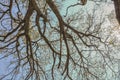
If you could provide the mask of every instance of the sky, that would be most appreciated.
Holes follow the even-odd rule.
[[[96,4],[91,1],[87,1],[89,2],[84,6],[79,6],[73,7],[69,9],[69,13],[67,14],[72,14],[82,8],[83,10],[85,7],[86,11],[91,11],[94,7],[95,5]],[[0,60],[0,76],[4,73],[6,72],[7,66],[9,63],[9,61],[13,58],[10,57],[5,59]],[[104,10],[105,11],[104,14],[106,15],[110,13],[114,8],[113,4],[102,3],[100,6],[101,6],[100,10]],[[68,6],[70,5],[78,2],[78,0],[66,0],[62,5],[63,7],[60,12],[62,14],[60,15],[65,15],[66,13],[66,11],[65,11]],[[104,25],[107,26],[111,24],[109,22]],[[0,57],[2,55],[1,53]],[[14,8],[14,10],[15,10],[15,9]],[[48,67],[48,66],[47,65],[47,67]]]

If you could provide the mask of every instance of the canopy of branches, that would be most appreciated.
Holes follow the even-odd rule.
[[[8,69],[5,73],[0,76],[0,80],[9,80],[7,79],[14,80],[70,80],[107,80],[112,78],[116,79],[117,76],[115,60],[113,55],[114,53],[117,40],[111,35],[113,27],[107,27],[111,24],[104,26],[107,22],[105,15],[100,7],[103,2],[108,3],[101,0],[97,1],[98,0],[92,1],[82,0],[76,1],[78,0],[0,0],[0,56],[0,60],[5,59],[10,59]],[[116,7],[118,5],[115,1],[120,1],[118,0],[114,0],[118,21],[120,18],[117,11],[120,10],[120,6]],[[111,2],[107,4],[113,4],[113,2],[109,1]],[[88,7],[92,6],[92,8]],[[112,73],[109,75],[107,74]]]

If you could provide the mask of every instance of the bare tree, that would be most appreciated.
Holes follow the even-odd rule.
[[[8,78],[12,80],[16,80],[22,74],[21,79],[26,80],[32,79],[33,80],[58,80],[56,79],[63,80],[67,79],[74,80],[81,80],[79,79],[87,80],[91,79],[102,80],[107,76],[107,69],[108,67],[111,71],[115,73],[111,65],[112,65],[112,59],[110,55],[110,49],[108,46],[107,37],[102,37],[103,33],[100,31],[102,31],[101,27],[104,22],[104,18],[95,16],[97,14],[94,9],[92,15],[88,13],[87,12],[87,16],[83,13],[85,11],[80,11],[74,14],[75,15],[70,15],[66,14],[66,16],[61,15],[60,12],[60,3],[64,2],[64,0],[57,1],[49,0],[9,0],[9,2],[6,0],[3,1],[0,1],[0,24],[1,22],[0,28],[1,32],[0,33],[0,49],[3,55],[0,59],[3,59],[10,56],[13,56],[14,58],[11,62],[9,66],[11,69],[6,74],[1,77],[1,79],[6,79]],[[69,8],[73,7],[78,5],[81,6],[81,3],[78,3],[71,5],[66,9],[66,13],[67,13]],[[85,15],[86,17],[82,17]]]

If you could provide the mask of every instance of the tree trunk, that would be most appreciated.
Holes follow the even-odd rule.
[[[116,14],[116,18],[117,18],[119,25],[120,23],[120,0],[113,0],[114,2],[115,10]]]

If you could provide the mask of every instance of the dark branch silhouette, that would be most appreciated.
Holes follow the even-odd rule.
[[[116,16],[117,19],[119,24],[120,24],[120,0],[112,0],[114,3],[115,8]]]
[[[60,80],[69,80],[67,79],[73,80],[77,80],[81,79],[86,80],[92,80],[97,79],[97,80],[101,79],[101,76],[105,76],[108,74],[104,71],[106,71],[108,67],[113,73],[115,73],[113,69],[110,65],[112,64],[112,59],[110,55],[110,49],[108,46],[107,38],[109,37],[108,35],[105,39],[101,37],[102,33],[100,32],[102,31],[101,27],[105,20],[101,18],[97,19],[95,15],[95,9],[92,14],[87,13],[86,18],[83,18],[84,14],[83,16],[84,11],[76,12],[75,14],[71,15],[66,14],[63,18],[63,16],[60,12],[59,5],[59,1],[58,2],[54,0],[20,0],[5,0],[1,1],[0,2],[0,32],[0,45],[0,49],[2,53],[1,54],[3,55],[0,59],[3,59],[9,57],[14,57],[9,66],[11,69],[5,74],[0,77],[0,80],[7,79],[8,78],[11,80],[15,80],[20,76],[19,80],[58,80],[57,77],[61,76]],[[66,9],[66,13],[68,12],[68,8],[70,8],[78,5],[81,6],[81,4],[72,4]],[[86,0],[81,0],[82,4],[86,4]],[[99,24],[97,21],[95,20],[99,20]],[[49,64],[49,68],[45,68],[48,66]],[[76,77],[72,76],[76,74]],[[60,1],[61,3],[63,0]],[[118,17],[120,18],[117,14]],[[79,25],[76,24],[78,23]],[[99,73],[97,72],[100,71]]]

